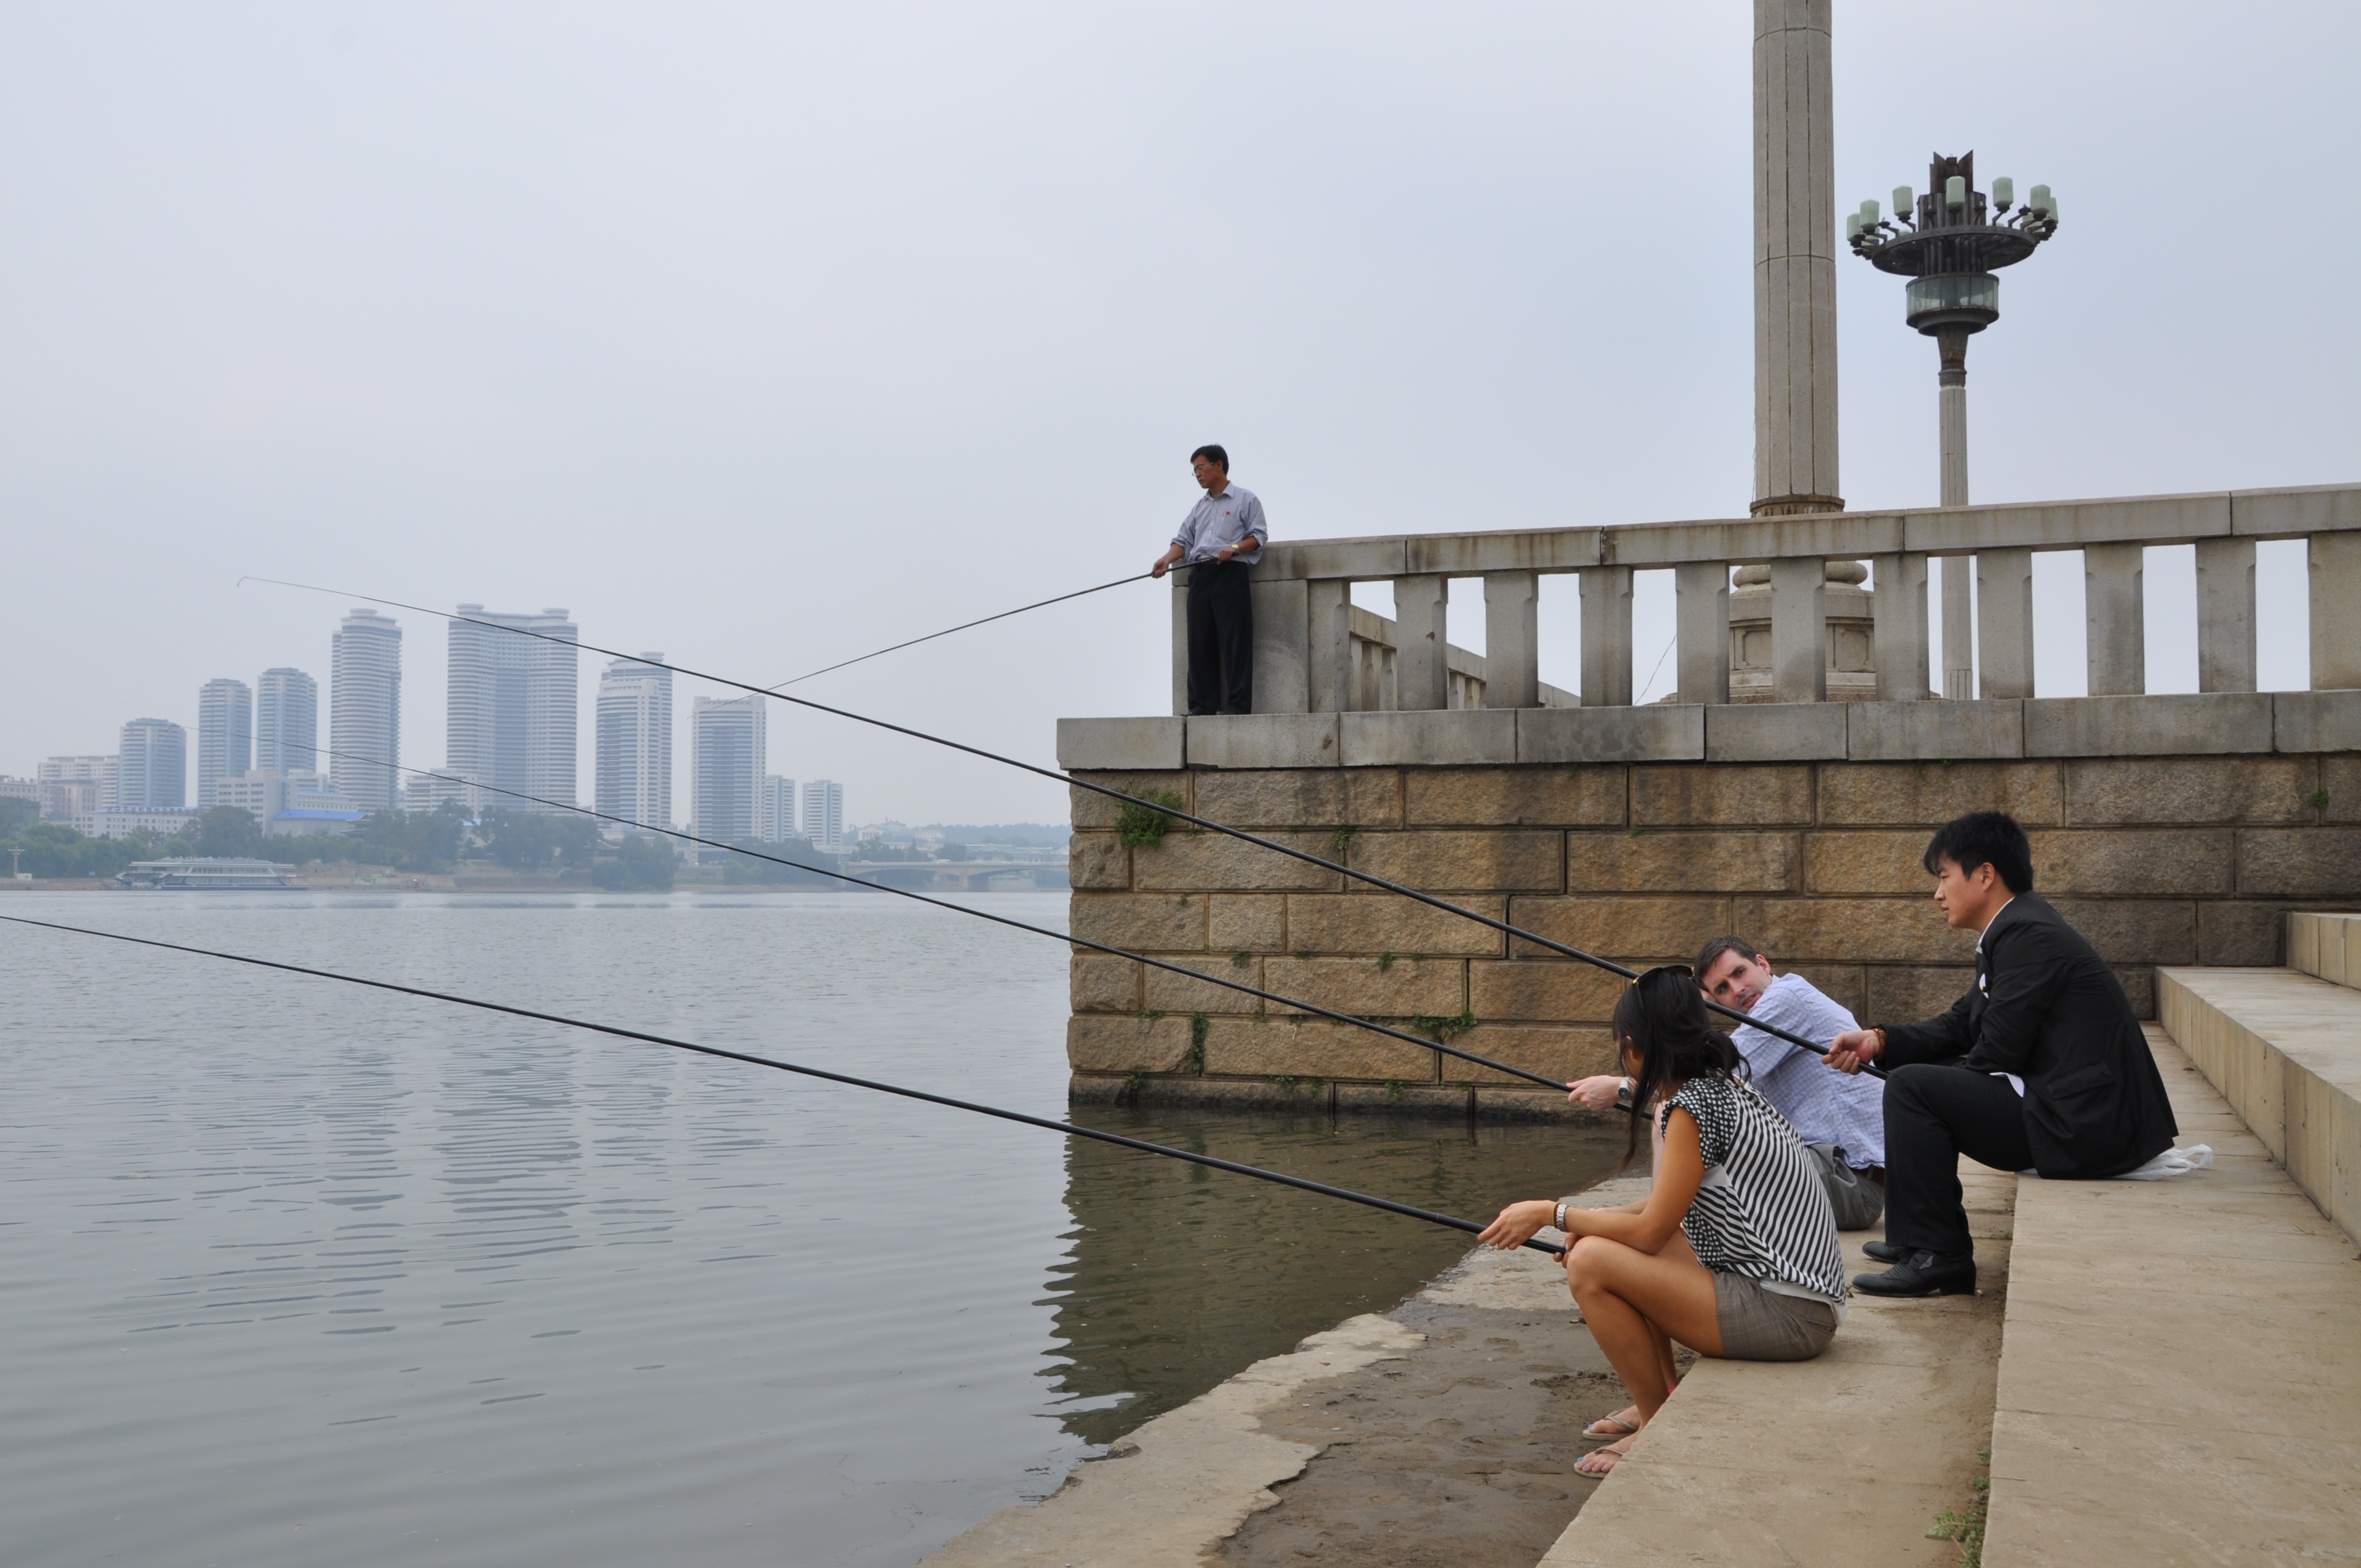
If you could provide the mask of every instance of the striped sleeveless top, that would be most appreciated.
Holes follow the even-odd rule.
[[[1848,1295],[1841,1248],[1830,1202],[1817,1169],[1795,1132],[1753,1087],[1718,1076],[1701,1076],[1686,1084],[1659,1114],[1667,1117],[1673,1105],[1686,1110],[1697,1124],[1706,1172],[1698,1192],[1681,1226],[1698,1260],[1710,1270],[1786,1284],[1840,1303]]]

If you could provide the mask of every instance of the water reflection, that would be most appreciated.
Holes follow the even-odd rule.
[[[1358,1312],[1389,1310],[1466,1252],[1470,1239],[1447,1229],[1290,1189],[1082,1139],[1068,1138],[1066,1201],[1074,1222],[1070,1255],[1050,1271],[1049,1304],[1066,1359],[1050,1369],[1067,1431],[1103,1443],[1212,1387],[1257,1358],[1286,1352],[1302,1338]],[[1481,1220],[1513,1198],[1576,1192],[1606,1176],[1621,1151],[1620,1130],[1597,1125],[1492,1124],[1419,1119],[1076,1107],[1072,1118],[1086,1124]]]

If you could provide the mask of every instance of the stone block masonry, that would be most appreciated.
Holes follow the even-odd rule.
[[[1369,871],[1634,968],[1687,959],[1703,940],[1734,930],[1874,1023],[1915,1020],[1947,1007],[1971,981],[1972,938],[1945,927],[1917,857],[1936,825],[1968,809],[2004,808],[2027,825],[2039,885],[2116,970],[2138,1011],[2154,1014],[2158,966],[2283,963],[2285,913],[2361,896],[2361,756],[2343,751],[2223,752],[2216,742],[2136,755],[2125,743],[2213,719],[2177,698],[2107,698],[2105,713],[2044,715],[2054,750],[2092,755],[1797,760],[1794,746],[1766,744],[1757,755],[1438,765],[1292,765],[1308,753],[1288,734],[1271,736],[1268,760],[1238,731],[1219,749],[1228,765],[1076,772],[1081,778],[1175,799],[1180,807]],[[1108,801],[1073,791],[1071,930],[1193,969],[1388,1023],[1559,1078],[1610,1069],[1609,1022],[1620,981],[1482,926],[1180,823],[1155,841],[1125,847]],[[1078,1097],[1526,1115],[1570,1115],[1562,1097],[1435,1052],[1312,1019],[1216,986],[1085,953],[1073,964],[1070,1063]],[[1186,737],[1092,731],[1092,720],[1061,723],[1063,762],[1211,755]],[[1423,715],[1430,726],[1502,718],[1478,711]]]

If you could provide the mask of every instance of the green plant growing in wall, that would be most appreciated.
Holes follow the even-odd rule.
[[[1414,1015],[1410,1021],[1412,1030],[1440,1043],[1446,1043],[1455,1036],[1467,1032],[1476,1025],[1477,1020],[1471,1008],[1455,1016],[1443,1017]]]
[[[1926,1534],[1926,1539],[1956,1541],[1961,1548],[1960,1568],[1980,1568],[1989,1503],[1989,1472],[1974,1475],[1968,1485],[1979,1495],[1966,1511],[1949,1510],[1941,1515]],[[1991,1452],[1988,1448],[1978,1452],[1979,1461],[1988,1467]]]
[[[1143,797],[1156,804],[1151,806],[1137,801],[1124,801],[1117,806],[1116,824],[1118,841],[1126,848],[1157,847],[1177,819],[1169,813],[1181,806],[1180,796],[1175,792],[1163,791]]]
[[[2306,798],[2306,804],[2312,808],[2318,810],[2324,810],[2330,803],[2330,795],[2327,790],[2322,789],[2314,792]]]
[[[1387,1099],[1391,1102],[1399,1102],[1403,1099],[1406,1087],[1404,1080],[1389,1080],[1385,1082],[1384,1088]]]
[[[1351,842],[1357,831],[1356,826],[1348,825],[1338,828],[1332,832],[1329,841],[1333,857],[1342,861],[1346,859]]]
[[[1292,1095],[1300,1081],[1294,1075],[1274,1075],[1268,1078],[1268,1081],[1281,1093]]]
[[[1205,1047],[1210,1030],[1210,1017],[1206,1013],[1199,1012],[1191,1014],[1191,1045],[1183,1059],[1182,1071],[1193,1075],[1201,1075],[1204,1072]]]
[[[1396,956],[1389,952],[1384,952],[1378,956],[1378,966],[1381,973],[1389,971],[1396,960]]]
[[[1247,967],[1252,963],[1253,956],[1248,950],[1239,950],[1233,953],[1230,960],[1234,967],[1243,969]]]
[[[1126,1074],[1121,1097],[1126,1102],[1136,1102],[1144,1090],[1147,1080],[1147,1075],[1143,1070],[1135,1069]]]

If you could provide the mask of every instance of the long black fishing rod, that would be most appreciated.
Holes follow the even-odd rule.
[[[328,748],[313,748],[322,754],[448,782],[627,827],[835,879],[871,891],[888,894],[1005,926],[1214,985],[1444,1054],[1557,1090],[1569,1087],[1561,1080],[1366,1018],[1286,996],[1235,980],[1190,969],[1171,962],[906,889],[869,881],[854,874],[770,854],[568,803],[490,785],[472,784],[462,777],[380,762]]]
[[[0,916],[0,921],[123,942],[370,988],[597,1033],[928,1102],[1166,1157],[1335,1198],[1475,1234],[1488,1228],[1486,1224],[1283,1173],[1072,1124],[783,1060],[517,1006],[264,959],[18,916]],[[1534,1238],[1523,1246],[1560,1256],[1565,1248]]]
[[[774,695],[788,686],[877,657],[988,623],[1158,576],[1151,570],[983,618],[906,641],[809,672],[763,689]],[[1177,571],[1200,563],[1181,562],[1168,570]]]
[[[802,696],[752,685],[674,663],[666,664],[675,673],[792,704],[996,762],[1147,809],[1332,872],[1471,921],[1631,981],[1639,971],[1469,908],[1281,842],[1065,773]],[[258,576],[238,578],[239,587],[247,580],[392,607],[640,662],[638,655],[528,629],[380,597]],[[1706,998],[1707,1009],[1818,1056],[1825,1056],[1826,1047],[1780,1027],[1753,1021],[1744,1012]],[[1864,1069],[1882,1077],[1883,1073],[1872,1065]]]

